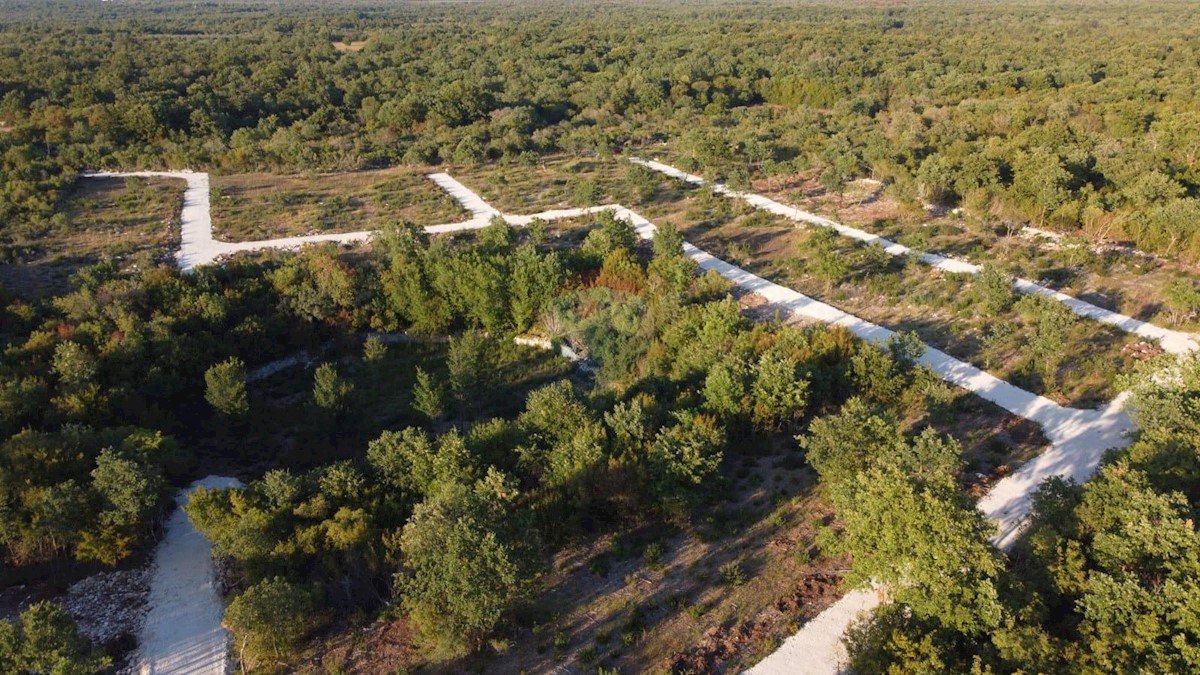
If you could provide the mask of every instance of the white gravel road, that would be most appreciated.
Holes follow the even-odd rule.
[[[223,604],[217,588],[210,543],[193,527],[182,507],[191,492],[201,486],[211,489],[238,487],[242,484],[233,478],[211,476],[192,484],[188,490],[180,491],[179,504],[167,523],[166,535],[156,550],[148,600],[148,608],[139,641],[139,649],[134,662],[134,671],[142,675],[160,674],[225,675],[229,672],[229,634],[222,626]]]
[[[1021,293],[1046,295],[1066,305],[1079,315],[1116,326],[1120,329],[1160,343],[1165,351],[1180,354],[1200,348],[1200,343],[1195,335],[1165,328],[1099,307],[1028,280],[1014,279],[1013,287]],[[713,187],[717,193],[741,199],[754,206],[796,221],[830,228],[845,236],[867,243],[879,246],[891,255],[902,256],[914,253],[909,247],[878,236],[778,202],[754,193],[736,191],[715,183]],[[978,274],[981,268],[974,264],[934,253],[919,253],[920,262],[954,273]],[[706,183],[705,179],[659,162],[631,157],[630,161],[691,184],[702,185]]]
[[[1083,482],[1093,473],[1105,449],[1125,445],[1132,424],[1123,410],[1121,397],[1099,410],[1074,410],[1014,386],[941,351],[928,348],[920,360],[942,378],[1041,426],[1053,447],[995,485],[978,507],[998,524],[997,545],[1005,549],[1015,541],[1030,510],[1030,497],[1042,479],[1051,475],[1068,476]],[[220,626],[221,606],[213,585],[209,546],[178,510],[159,553],[159,568],[151,588],[151,607],[142,641],[142,672],[225,673],[228,636]],[[846,654],[839,638],[854,618],[880,602],[875,591],[854,591],[809,622],[780,649],[749,671],[757,674],[837,673]],[[174,177],[188,179],[188,195],[185,199],[183,247],[177,257],[185,271],[238,250],[296,247],[319,241],[360,241],[371,237],[370,231],[236,243],[213,241],[208,206],[208,180],[204,174],[140,172],[91,174],[109,176],[133,175]],[[845,327],[873,344],[883,344],[892,331],[768,281],[685,243],[685,253],[704,270],[712,270],[790,313]],[[513,225],[524,225],[536,218],[547,220],[575,217],[610,209],[633,225],[641,237],[651,240],[657,228],[650,221],[621,205],[555,210],[526,216],[503,214],[448,174],[432,174],[428,177],[444,188],[473,215],[468,221],[425,227],[432,233],[482,228],[498,215]],[[1161,342],[1167,351],[1182,352],[1197,348],[1193,336],[1161,328],[1100,308],[1023,280],[1013,283],[1022,292],[1048,294],[1079,313]],[[896,256],[911,253],[907,247],[753,194],[741,194],[717,185],[717,190],[792,219],[833,228],[841,233],[880,246]],[[952,272],[978,273],[978,266],[934,254],[921,254],[924,262]],[[657,162],[634,161],[694,184],[704,180]],[[230,479],[210,479],[210,486],[228,486]]]

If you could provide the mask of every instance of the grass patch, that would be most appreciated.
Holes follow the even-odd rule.
[[[57,213],[41,231],[13,245],[0,268],[0,282],[4,288],[22,298],[37,299],[69,291],[69,278],[81,268],[104,261],[115,261],[124,269],[143,268],[169,261],[173,250],[179,246],[179,215],[186,183],[179,179],[130,177],[126,178],[80,178],[75,187],[63,200]]]
[[[471,216],[454,200],[425,176],[432,168],[396,167],[390,169],[309,176],[279,176],[259,173],[213,176],[212,208],[215,238],[226,241],[248,241],[323,233],[377,230],[390,221],[407,220],[422,226],[463,221]]]

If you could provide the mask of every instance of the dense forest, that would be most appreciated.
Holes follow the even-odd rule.
[[[281,5],[8,4],[0,30],[0,116],[4,182],[0,208],[9,259],[53,221],[55,199],[80,168],[198,166],[224,170],[334,170],[404,163],[472,162],[556,151],[609,153],[666,140],[700,166],[731,177],[785,174],[815,166],[832,181],[867,175],[890,183],[904,200],[960,204],[979,219],[1035,221],[1194,260],[1200,255],[1196,229],[1200,116],[1196,111],[1196,18],[1189,3],[941,3],[883,8],[812,3],[797,7],[725,4],[569,6],[551,3],[477,6],[325,4],[284,12]],[[355,52],[334,47],[365,40]]]
[[[139,564],[159,537],[176,488],[215,471],[243,477],[246,488],[198,491],[186,511],[218,556],[236,658],[247,671],[352,671],[358,634],[383,626],[402,636],[382,669],[515,672],[569,661],[583,670],[707,672],[752,665],[808,617],[761,618],[803,579],[838,589],[883,583],[893,598],[847,639],[855,672],[1185,672],[1200,668],[1200,492],[1200,359],[1154,360],[1099,390],[1132,390],[1129,408],[1141,431],[1085,485],[1052,479],[1037,492],[1030,530],[1008,554],[988,542],[992,527],[973,504],[998,464],[1010,471],[1045,441],[917,364],[923,344],[903,331],[879,350],[840,328],[793,324],[755,310],[716,273],[699,274],[669,221],[649,243],[610,211],[574,221],[516,229],[499,220],[472,234],[427,236],[419,225],[391,218],[367,247],[322,246],[236,258],[186,275],[171,266],[161,223],[154,248],[122,259],[74,261],[69,291],[35,295],[0,287],[0,591]],[[612,158],[650,152],[738,188],[804,175],[837,197],[864,178],[913,214],[952,211],[972,227],[1013,230],[1032,224],[1096,245],[1125,244],[1185,270],[1162,294],[1176,325],[1200,317],[1200,292],[1186,268],[1200,261],[1200,16],[1189,2],[718,3],[162,3],[0,2],[0,266],[66,258],[47,243],[96,225],[77,214],[81,171],[106,168],[307,175],[396,167],[546,171],[548,157]],[[38,601],[0,621],[0,672],[96,672],[118,664],[128,647],[88,644],[59,604]],[[1018,302],[1006,275],[990,267],[963,300],[991,324],[1018,311],[1064,336],[1075,315],[1033,296]],[[794,250],[829,288],[858,273],[847,263],[900,275],[905,266],[839,247],[831,233]],[[659,178],[632,169],[617,181],[572,180],[570,197],[582,206],[620,188],[623,204],[669,211]],[[111,187],[114,210],[176,210],[169,186],[136,182]],[[1061,336],[1037,356],[1050,382],[1082,347]],[[757,636],[715,656],[697,647],[713,634]],[[300,354],[303,366],[277,372],[268,364]],[[551,351],[512,342],[530,334],[549,340]],[[556,354],[564,341],[585,358],[574,365]],[[714,196],[699,190],[694,201],[711,210]]]

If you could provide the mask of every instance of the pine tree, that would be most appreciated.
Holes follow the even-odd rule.
[[[447,402],[446,386],[434,380],[424,369],[417,367],[416,372],[416,380],[413,390],[413,408],[425,415],[432,421],[436,422],[444,415]]]

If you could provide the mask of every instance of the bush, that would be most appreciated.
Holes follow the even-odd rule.
[[[719,573],[723,581],[729,586],[736,587],[743,585],[747,580],[746,574],[739,561],[733,561],[722,565],[719,569]]]
[[[253,668],[268,658],[279,659],[294,651],[303,639],[319,625],[314,598],[307,588],[291,583],[279,576],[254,584],[230,603],[225,614],[225,622],[235,633],[237,647],[243,666]]]

